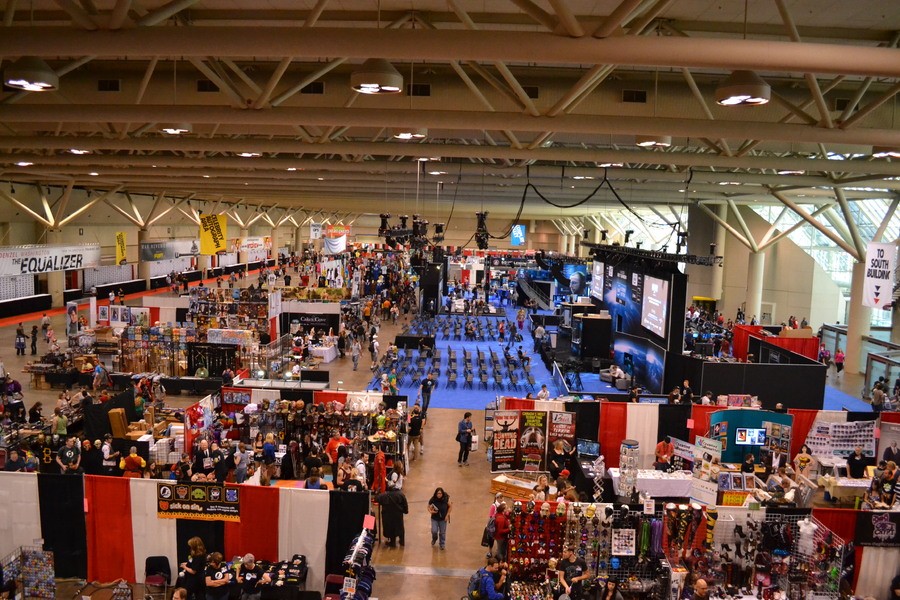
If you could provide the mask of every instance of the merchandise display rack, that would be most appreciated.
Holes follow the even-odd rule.
[[[373,583],[375,579],[375,571],[370,563],[376,536],[372,530],[364,528],[360,534],[355,537],[351,545],[350,553],[346,556],[343,562],[344,576],[343,586],[340,592],[340,600],[366,600],[371,596]]]
[[[45,551],[39,547],[23,546],[3,559],[4,583],[9,581],[18,580],[22,581],[22,597],[33,599],[56,599],[56,585],[54,575],[54,560],[52,552]]]

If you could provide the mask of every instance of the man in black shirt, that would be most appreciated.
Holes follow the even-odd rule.
[[[865,477],[865,469],[867,465],[867,459],[863,456],[861,447],[857,446],[853,454],[850,455],[847,460],[847,464],[850,478],[859,479]]]
[[[586,563],[582,558],[577,557],[571,548],[567,547],[563,550],[562,558],[558,563],[557,568],[560,584],[568,595],[574,600],[576,600],[580,597],[582,588],[582,582],[590,577]]]
[[[243,557],[236,581],[241,585],[241,599],[258,600],[261,596],[261,588],[258,587],[261,583],[270,581],[268,574],[265,574],[260,566],[256,564],[254,554],[247,554]]]
[[[413,407],[412,412],[408,426],[408,433],[410,457],[410,463],[416,460],[417,454],[423,454],[422,441],[422,431],[424,424],[424,419],[420,407],[417,405]]]
[[[427,377],[422,382],[420,386],[420,394],[422,401],[423,414],[427,414],[428,406],[429,406],[432,392],[435,387],[436,383],[434,379],[433,373],[429,373]]]

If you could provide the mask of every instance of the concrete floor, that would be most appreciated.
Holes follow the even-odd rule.
[[[429,411],[429,421],[424,432],[426,452],[412,463],[404,488],[411,509],[405,520],[406,547],[388,548],[382,545],[376,549],[373,558],[378,576],[374,589],[376,598],[431,598],[454,599],[463,596],[469,575],[484,563],[484,549],[480,545],[481,534],[487,518],[487,510],[492,500],[490,489],[491,475],[483,447],[470,457],[470,467],[456,467],[458,445],[455,441],[456,426],[464,411],[436,408]],[[16,356],[13,344],[17,322],[22,321],[27,332],[42,317],[38,314],[0,320],[0,349],[5,348],[0,354],[9,373],[23,384],[26,408],[39,400],[43,403],[45,417],[51,416],[59,390],[44,391],[29,389],[30,376],[21,372],[26,363],[35,359],[27,348],[25,356]],[[437,485],[443,487],[450,496],[453,507],[447,535],[447,549],[442,551],[430,545],[430,519],[426,509],[427,502]],[[332,384],[343,380],[342,389],[356,390],[365,388],[371,378],[368,361],[361,361],[360,370],[353,373],[351,361],[347,358],[323,366],[332,372]],[[832,372],[827,383],[853,395],[858,394],[863,382],[863,375],[846,373],[838,380]],[[400,327],[386,323],[378,336],[382,341],[393,340]],[[60,586],[58,597],[71,598],[81,585],[69,583]],[[51,315],[54,331],[64,331],[65,313]],[[479,435],[483,434],[483,413],[476,411],[473,417]],[[173,404],[190,404],[197,399],[184,396],[170,399]],[[437,389],[434,395],[465,394],[464,390]],[[128,305],[141,306],[140,294],[126,300]],[[46,351],[47,344],[38,341],[39,354]],[[135,598],[141,597],[136,589]]]

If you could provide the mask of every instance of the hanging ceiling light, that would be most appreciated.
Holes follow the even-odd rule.
[[[403,85],[403,77],[391,63],[384,59],[377,59],[373,58],[367,60],[351,74],[351,88],[360,93],[376,95],[377,94],[395,94],[401,92]]]
[[[191,125],[187,123],[179,123],[175,124],[165,125],[161,127],[161,132],[171,135],[180,135],[187,134],[191,133],[192,129]]]
[[[406,128],[396,131],[393,135],[394,138],[402,140],[420,140],[426,138],[428,135],[428,129],[423,127],[417,128]]]
[[[723,106],[757,106],[767,104],[771,96],[771,86],[754,72],[747,70],[736,70],[720,83],[716,90],[716,102]]]
[[[160,126],[160,132],[170,135],[180,135],[192,133],[192,127],[190,123],[179,123],[165,124]],[[173,60],[173,106],[177,105],[177,60]]]
[[[874,146],[872,156],[876,158],[900,158],[900,148],[894,147],[878,146]]]
[[[672,137],[668,135],[635,135],[635,145],[642,147],[669,147],[672,143]]]
[[[57,74],[43,59],[28,56],[20,58],[4,70],[4,83],[9,87],[32,92],[54,91],[58,89],[59,79]]]

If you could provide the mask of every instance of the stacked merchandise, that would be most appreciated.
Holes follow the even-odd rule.
[[[617,493],[620,497],[629,498],[635,493],[636,489],[640,456],[639,442],[633,440],[627,439],[622,441],[620,448],[620,477],[618,485]]]
[[[343,566],[345,573],[345,582],[340,594],[341,600],[368,600],[372,593],[372,589],[375,578],[375,571],[370,563],[375,536],[373,531],[364,528],[361,533],[355,538],[351,546],[351,551],[343,561]]]
[[[41,599],[45,598],[50,599],[56,598],[56,589],[54,575],[54,568],[53,553],[44,551],[38,548],[23,548],[21,552],[21,574],[24,585],[24,597]]]
[[[169,376],[187,376],[187,343],[197,341],[197,333],[194,328],[150,327],[131,326],[124,329],[121,338],[121,356],[119,369],[124,372],[151,372]]]
[[[609,580],[617,581],[620,589],[634,598],[661,599],[665,597],[669,584],[669,569],[663,561],[663,523],[660,514],[646,515],[630,510],[624,504],[619,510],[609,504],[565,503],[527,503],[515,502],[508,548],[511,578],[509,600],[530,600],[550,592],[558,576],[555,571],[555,559],[561,556],[564,546],[573,549],[575,560],[583,560],[590,578],[585,585],[590,589],[604,587]]]

